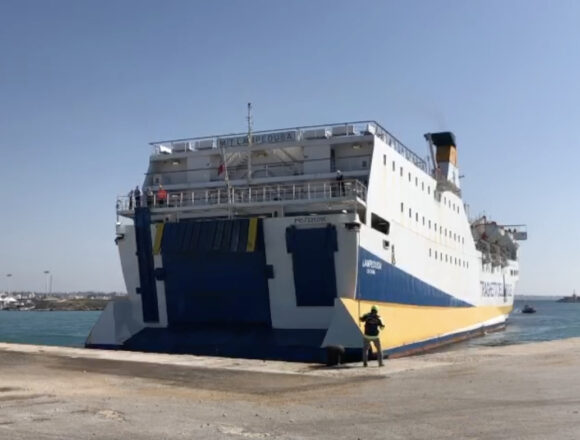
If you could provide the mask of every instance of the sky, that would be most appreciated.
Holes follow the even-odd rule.
[[[580,241],[580,209],[576,196],[580,110],[580,2],[537,0],[344,1],[336,0],[234,1],[0,0],[0,181],[3,187],[0,208],[0,289],[45,291],[46,269],[53,275],[53,291],[125,291],[115,244],[115,197],[142,182],[148,163],[150,141],[245,131],[246,102],[253,102],[255,130],[366,119],[376,120],[423,157],[428,153],[422,134],[447,128],[456,134],[464,198],[473,214],[484,213],[505,224],[527,223],[529,239],[521,245],[519,294],[570,294],[580,283],[575,267]]]

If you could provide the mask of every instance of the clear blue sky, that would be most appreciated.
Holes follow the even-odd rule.
[[[0,225],[0,288],[44,290],[44,269],[52,270],[55,290],[124,290],[114,239],[115,196],[142,182],[150,151],[148,141],[245,130],[245,103],[254,102],[256,129],[375,118],[423,157],[427,151],[421,134],[431,130],[451,129],[456,133],[465,197],[474,214],[483,211],[504,223],[528,223],[530,240],[521,247],[521,282],[517,291],[532,294],[569,293],[580,284],[575,266],[580,242],[579,204],[576,196],[580,110],[580,3],[575,1],[310,1],[162,1],[0,0],[0,171],[2,190]]]

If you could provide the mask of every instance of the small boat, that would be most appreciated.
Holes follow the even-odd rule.
[[[522,310],[522,314],[523,313],[529,314],[536,313],[536,310],[532,307],[526,304]]]

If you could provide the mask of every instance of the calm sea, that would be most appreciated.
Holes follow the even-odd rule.
[[[31,344],[82,347],[88,334],[100,315],[101,311],[0,311],[0,342],[27,343]]]
[[[475,338],[467,342],[470,346],[481,345],[493,346],[498,345],[504,345],[561,339],[573,337],[580,337],[580,303],[559,303],[554,300],[529,300],[523,301],[515,300],[514,309],[510,316],[507,327],[505,331],[490,334],[480,338]],[[536,314],[522,314],[521,311],[527,303],[536,310]]]
[[[493,333],[480,338],[476,338],[464,343],[471,346],[478,345],[505,345],[567,338],[580,336],[580,303],[568,304],[551,301],[539,301],[516,301],[507,329],[502,332]],[[0,342],[10,342],[49,345],[81,347],[101,312],[14,312],[0,311]],[[531,305],[538,311],[534,314],[522,314],[521,310],[526,303]]]

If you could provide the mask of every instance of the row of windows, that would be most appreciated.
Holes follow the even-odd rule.
[[[429,257],[434,257],[435,260],[443,261],[446,263],[452,264],[461,267],[465,268],[469,268],[469,262],[453,256],[444,253],[440,251],[435,250],[433,251],[430,247],[429,252]]]
[[[445,197],[443,197],[443,204],[451,209],[456,213],[460,213],[460,204],[453,202]],[[414,182],[416,187],[419,187],[419,179],[415,175]],[[400,166],[399,171],[401,178],[404,174],[404,170],[403,166]],[[396,171],[396,165],[395,161],[392,161],[392,172]],[[383,156],[383,163],[386,167],[387,159],[386,153]],[[408,181],[411,182],[413,180],[411,172],[408,172]],[[421,181],[421,190],[425,192],[425,182]],[[431,187],[427,185],[427,192],[430,196],[431,192]]]
[[[439,225],[439,234],[449,238],[458,243],[464,244],[464,238],[458,234]],[[437,222],[432,222],[428,219],[426,223],[425,216],[421,216],[421,222],[424,227],[426,224],[429,230],[433,229],[436,233],[438,229]],[[408,208],[408,212],[409,218],[413,219],[413,212],[411,208]],[[419,213],[415,211],[415,221],[419,224]],[[400,205],[402,214],[404,211],[404,204],[402,201]]]

